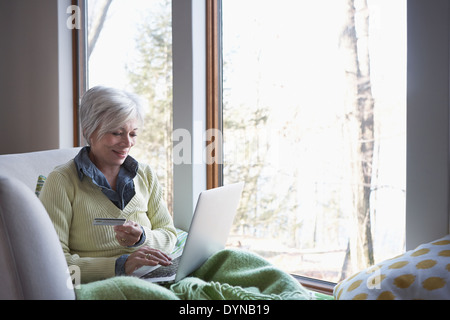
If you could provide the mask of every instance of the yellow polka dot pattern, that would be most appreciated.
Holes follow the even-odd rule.
[[[390,260],[386,260],[367,269],[357,273],[339,283],[334,290],[334,297],[338,300],[412,300],[419,299],[423,300],[450,299],[450,234],[444,238],[421,245],[415,249],[407,252]]]

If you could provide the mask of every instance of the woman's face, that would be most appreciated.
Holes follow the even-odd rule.
[[[138,120],[132,120],[116,130],[105,134],[99,139],[98,136],[98,129],[93,134],[91,140],[91,147],[89,155],[94,164],[100,169],[108,167],[120,167],[123,163],[131,149],[135,145],[138,128]]]

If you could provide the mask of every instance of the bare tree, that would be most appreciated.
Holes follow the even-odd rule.
[[[105,22],[109,8],[113,0],[104,0],[99,6],[95,8],[95,12],[94,12],[89,16],[88,39],[88,56],[89,58],[94,49],[96,43],[98,39]]]
[[[346,63],[346,78],[348,91],[347,102],[347,109],[345,129],[348,136],[351,167],[353,203],[353,232],[349,244],[349,257],[354,268],[361,269],[374,264],[370,211],[370,199],[372,179],[372,170],[374,147],[374,100],[372,94],[370,68],[370,58],[368,38],[369,22],[369,12],[367,0],[347,0],[346,5],[347,21],[341,37],[341,47],[345,52],[347,58]]]

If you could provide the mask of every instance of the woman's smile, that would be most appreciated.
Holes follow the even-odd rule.
[[[115,155],[121,159],[125,159],[128,155],[128,151],[122,151],[112,150]]]

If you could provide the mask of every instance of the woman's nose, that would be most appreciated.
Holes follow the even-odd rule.
[[[122,140],[122,144],[127,147],[130,147],[134,145],[134,142],[133,137],[132,137],[129,135],[124,135]]]

